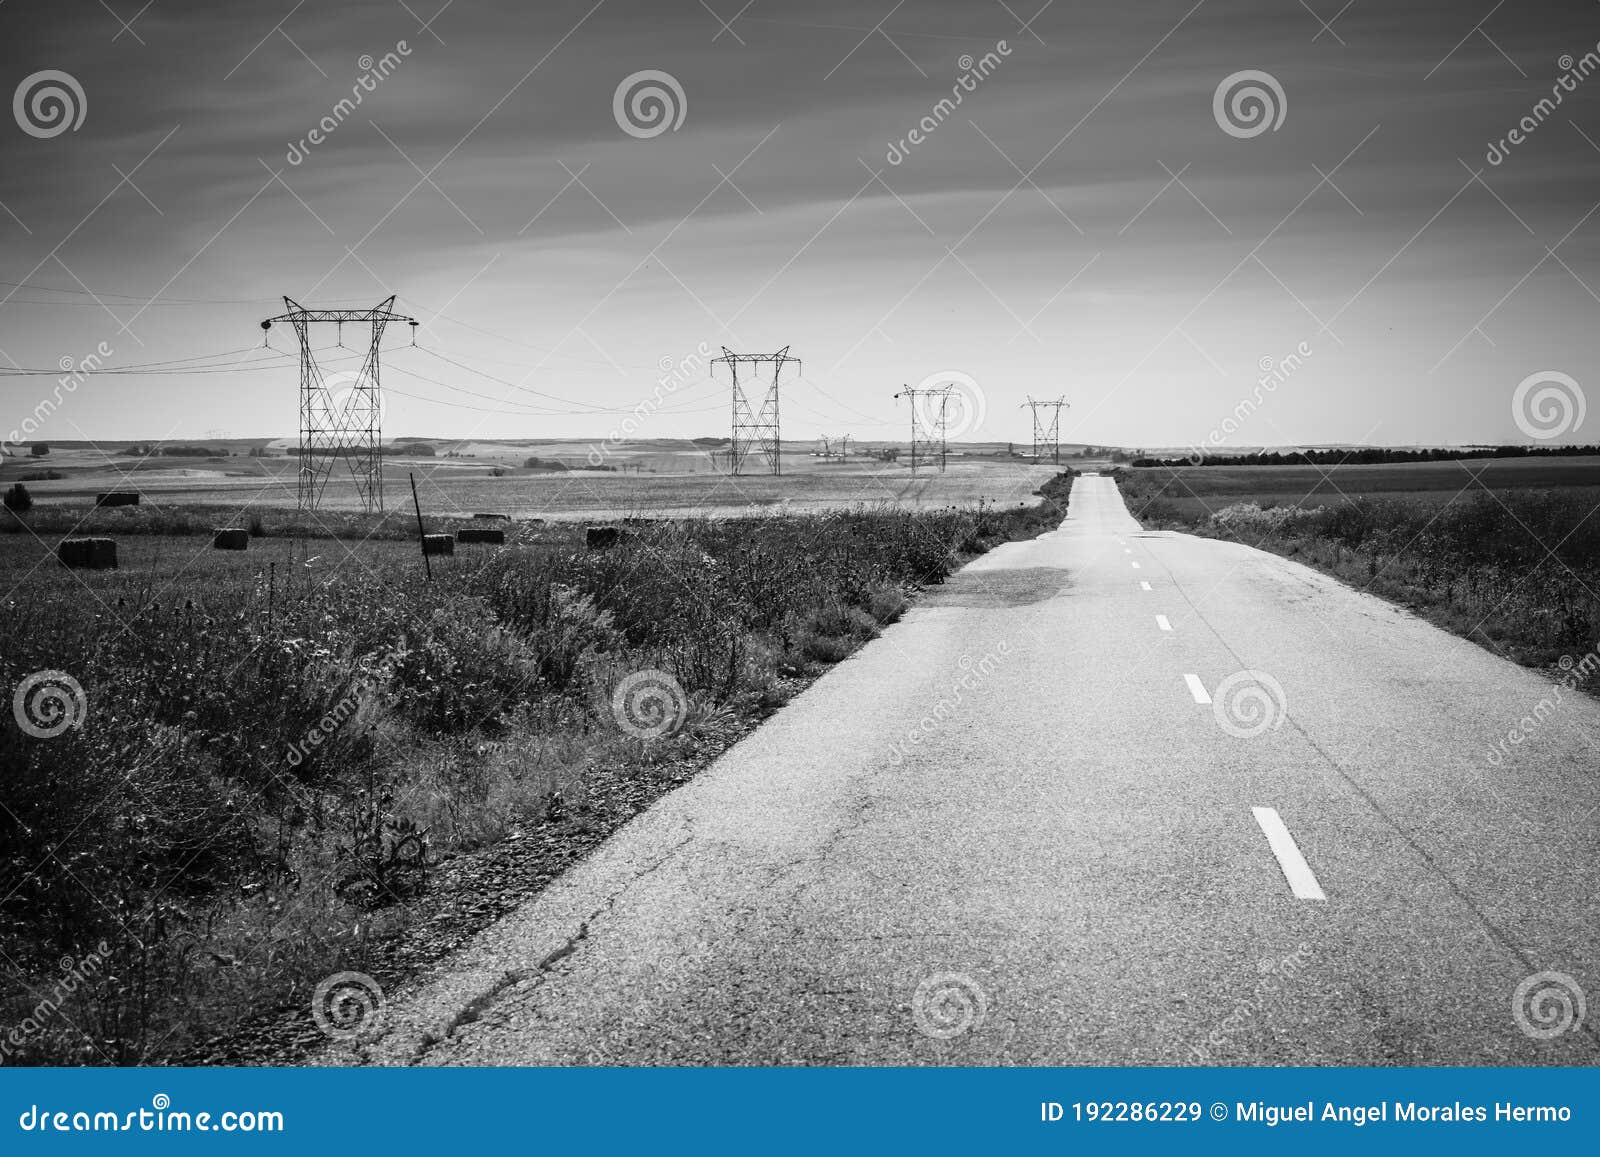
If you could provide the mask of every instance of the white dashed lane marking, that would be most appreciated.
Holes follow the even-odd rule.
[[[1152,589],[1148,581],[1141,581],[1140,586],[1141,590],[1148,591]]]
[[[1168,618],[1164,615],[1156,615],[1156,621],[1159,629],[1164,632],[1168,632],[1172,631],[1172,627]]]
[[[1265,807],[1252,807],[1253,815],[1264,833],[1295,896],[1307,900],[1326,900],[1326,896],[1276,809]]]
[[[1194,700],[1198,704],[1208,704],[1212,702],[1211,698],[1204,685],[1200,680],[1197,675],[1186,673],[1183,677]]]

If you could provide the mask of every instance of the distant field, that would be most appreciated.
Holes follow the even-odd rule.
[[[415,473],[424,513],[451,516],[487,511],[542,518],[613,518],[631,515],[730,515],[783,509],[804,513],[881,501],[918,509],[1031,501],[1034,490],[1059,471],[1005,457],[970,459],[953,456],[944,473],[865,459],[826,463],[805,454],[785,454],[784,475],[728,475],[711,470],[705,455],[692,451],[673,457],[660,450],[615,458],[641,467],[638,471],[527,470],[490,459],[393,459],[386,462],[384,489],[388,508],[410,507],[410,474]],[[138,489],[152,504],[237,504],[237,509],[293,507],[296,503],[294,461],[283,458],[174,459],[136,462],[76,450],[36,463],[9,465],[0,470],[0,484],[48,468],[64,477],[25,483],[37,503],[80,503],[107,489]],[[335,474],[327,485],[321,506],[332,511],[360,509],[354,483]],[[508,456],[498,447],[505,459],[553,456],[553,449],[521,447]],[[684,472],[658,472],[673,460]]]
[[[1189,522],[1237,502],[1252,501],[1264,506],[1326,506],[1363,496],[1379,496],[1442,503],[1484,490],[1576,489],[1589,492],[1595,504],[1600,506],[1600,457],[1484,459],[1439,462],[1337,466],[1319,469],[1312,466],[1277,466],[1142,468],[1127,471],[1142,496],[1171,504],[1177,517]]]

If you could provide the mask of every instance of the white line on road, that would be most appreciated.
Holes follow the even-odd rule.
[[[1161,631],[1168,632],[1172,631],[1172,627],[1166,615],[1155,615],[1158,627]]]
[[[1252,807],[1253,815],[1267,838],[1294,895],[1300,899],[1325,900],[1326,896],[1277,811],[1266,807]]]
[[[1212,702],[1211,698],[1204,685],[1196,675],[1185,673],[1184,679],[1192,696],[1197,704],[1208,704]]]
[[[1148,581],[1140,581],[1140,588],[1145,591],[1149,591],[1152,589]]]
[[[1131,564],[1132,568],[1136,569],[1140,569],[1140,563],[1134,560]]]

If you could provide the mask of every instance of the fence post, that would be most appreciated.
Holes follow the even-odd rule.
[[[431,582],[431,563],[428,556],[424,539],[425,535],[415,481],[414,473],[408,474],[413,495],[414,507],[419,535],[419,547],[422,551],[425,567],[427,580]]]

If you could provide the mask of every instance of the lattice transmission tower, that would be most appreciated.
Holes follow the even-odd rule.
[[[1032,411],[1033,457],[1036,462],[1042,461],[1048,446],[1052,462],[1056,464],[1060,462],[1059,444],[1060,410],[1071,406],[1064,401],[1064,396],[1051,400],[1036,400],[1030,394],[1024,406]]]
[[[297,505],[304,512],[318,509],[327,482],[341,460],[347,464],[364,512],[384,510],[382,456],[382,398],[380,386],[380,347],[386,325],[392,321],[411,324],[415,343],[416,320],[390,311],[396,299],[392,296],[369,310],[310,310],[285,296],[286,313],[260,323],[264,331],[280,321],[293,326],[300,345],[300,418]],[[370,346],[358,370],[324,374],[310,340],[310,326],[322,323],[336,323],[341,337],[344,323],[370,325]]]
[[[942,386],[924,387],[905,386],[895,397],[909,399],[911,415],[910,469],[914,476],[919,465],[937,463],[940,473],[946,469],[946,437],[948,404],[955,386],[947,384]]]
[[[731,432],[729,456],[729,473],[736,475],[741,474],[746,460],[754,450],[765,459],[771,474],[781,475],[781,448],[779,394],[780,381],[785,367],[791,364],[800,367],[800,360],[789,355],[787,346],[773,354],[736,354],[723,346],[723,356],[713,360],[711,366],[727,365],[731,381]],[[747,388],[758,388],[764,381],[766,390],[758,409],[752,406]],[[765,380],[764,367],[771,365],[770,381]],[[748,367],[741,377],[741,367]]]

